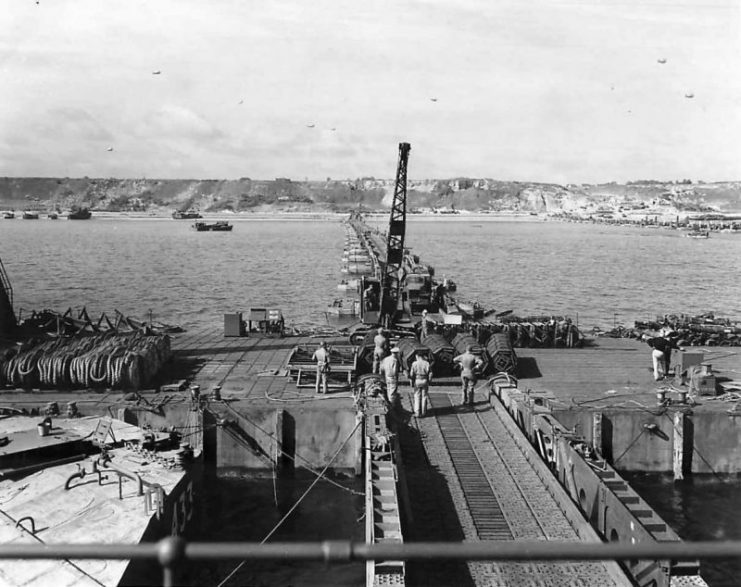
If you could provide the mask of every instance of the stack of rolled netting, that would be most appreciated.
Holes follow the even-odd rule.
[[[76,338],[60,338],[48,341],[20,351],[12,357],[0,359],[0,383],[19,387],[58,388],[102,388],[139,389],[148,383],[170,357],[170,338],[166,335],[146,335],[140,332],[128,333],[108,333]]]

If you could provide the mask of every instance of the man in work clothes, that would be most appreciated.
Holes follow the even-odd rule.
[[[373,374],[379,374],[380,364],[383,359],[387,356],[389,344],[387,338],[384,334],[383,328],[378,328],[376,336],[374,338],[373,365]]]
[[[647,343],[652,349],[652,358],[654,375],[654,379],[658,381],[669,375],[671,360],[671,353],[673,348],[679,348],[674,339],[660,336],[647,339]]]
[[[321,341],[319,348],[313,353],[312,360],[316,361],[317,365],[316,376],[316,385],[315,389],[317,394],[321,393],[328,394],[328,382],[327,378],[330,370],[330,354],[326,347],[326,341]],[[322,390],[320,393],[320,383]]]
[[[382,360],[379,368],[380,374],[385,377],[387,392],[387,396],[389,403],[393,406],[398,404],[400,400],[398,388],[399,375],[402,369],[399,354],[399,349],[395,347],[391,349],[390,354]]]
[[[422,312],[421,327],[421,338],[425,337],[431,333],[434,325],[428,318],[428,312],[425,308]]]
[[[452,362],[460,364],[461,370],[462,392],[462,405],[467,406],[472,406],[474,399],[474,390],[477,379],[476,371],[482,367],[483,363],[480,358],[473,354],[473,347],[469,345],[464,353],[455,357]]]
[[[413,404],[415,416],[420,417],[425,417],[429,403],[428,389],[431,378],[431,368],[430,364],[421,353],[417,352],[414,363],[411,365],[409,375],[414,391],[414,399]]]

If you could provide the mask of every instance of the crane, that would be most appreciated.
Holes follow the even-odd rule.
[[[380,314],[379,321],[387,328],[393,324],[398,308],[402,278],[400,274],[404,256],[404,244],[406,220],[407,170],[409,154],[411,147],[409,143],[399,143],[399,153],[393,200],[391,209],[386,246],[386,259],[382,269],[381,282]]]

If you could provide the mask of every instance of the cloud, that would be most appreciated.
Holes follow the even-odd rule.
[[[214,125],[196,112],[182,106],[172,105],[165,105],[156,111],[146,115],[143,121],[136,127],[135,134],[141,137],[152,138],[202,140],[217,140],[223,137],[224,133]]]
[[[23,116],[28,131],[24,136],[38,140],[39,136],[64,140],[97,141],[105,142],[113,140],[113,134],[91,114],[85,110],[73,107],[57,107],[41,112],[26,111]]]

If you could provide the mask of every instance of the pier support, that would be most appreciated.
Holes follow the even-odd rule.
[[[592,446],[594,450],[598,455],[602,456],[602,447],[603,429],[602,424],[603,420],[603,416],[602,412],[594,412],[592,415]]]
[[[675,481],[683,480],[684,462],[685,415],[683,411],[676,411],[673,417],[673,472]]]
[[[285,411],[281,409],[277,409],[275,415],[275,432],[273,454],[273,461],[277,469],[280,470],[284,468],[285,464],[285,459],[283,453],[283,426]]]

